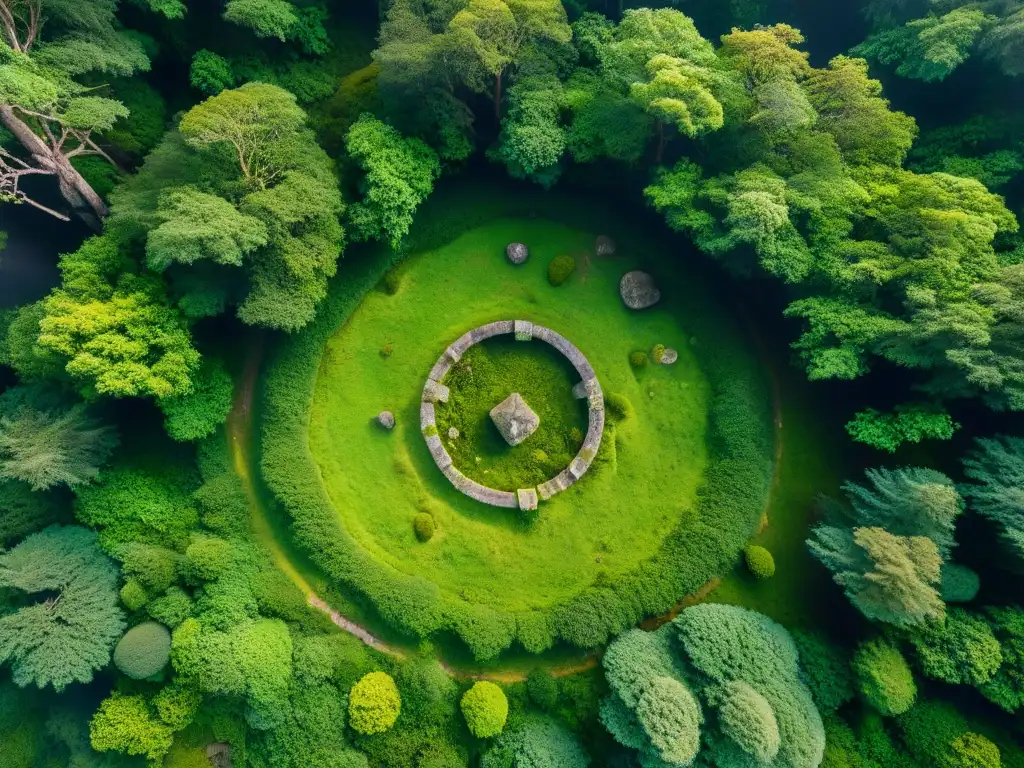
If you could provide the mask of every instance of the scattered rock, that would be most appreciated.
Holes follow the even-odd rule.
[[[385,410],[380,413],[377,420],[382,427],[390,431],[395,425],[395,417],[391,411]]]
[[[615,242],[609,237],[604,235],[601,235],[596,238],[595,245],[595,250],[596,256],[600,257],[611,256],[615,254],[616,248]]]
[[[508,444],[516,446],[532,435],[539,425],[539,417],[527,404],[519,393],[513,393],[490,411],[490,417]]]
[[[460,433],[458,429],[454,427],[450,427],[448,430],[448,435],[449,439],[454,440],[460,437]]]
[[[675,363],[678,359],[678,353],[676,349],[666,347],[662,353],[659,362],[664,365],[670,365]]]
[[[627,273],[620,279],[620,294],[627,307],[637,310],[652,306],[660,300],[661,295],[651,276],[643,271],[636,270]]]
[[[528,248],[522,243],[512,243],[506,246],[506,254],[508,259],[512,264],[517,265],[523,264],[528,258],[529,254]]]

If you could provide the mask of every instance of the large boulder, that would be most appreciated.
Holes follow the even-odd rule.
[[[506,441],[513,446],[518,445],[530,436],[539,427],[539,417],[527,404],[519,393],[513,393],[490,411],[490,417]]]
[[[642,309],[655,305],[660,299],[661,295],[652,277],[643,271],[635,270],[627,273],[620,279],[620,294],[627,307],[636,310]]]
[[[512,264],[517,265],[523,264],[528,258],[529,254],[528,248],[522,243],[512,243],[507,245],[506,250],[506,255],[508,259]]]
[[[383,429],[391,430],[395,425],[395,417],[391,411],[385,410],[378,415],[378,422]]]

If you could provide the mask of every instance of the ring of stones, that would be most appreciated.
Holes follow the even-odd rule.
[[[595,458],[602,438],[605,420],[603,393],[593,368],[578,348],[561,335],[545,327],[522,320],[502,320],[480,326],[464,334],[449,346],[431,369],[423,389],[420,410],[420,427],[432,456],[439,469],[460,492],[480,502],[498,507],[536,510],[539,499],[546,500],[570,487],[582,477]],[[588,400],[588,429],[581,448],[569,465],[554,477],[535,487],[519,489],[515,492],[501,491],[482,485],[467,477],[456,468],[437,431],[435,406],[448,401],[449,391],[443,380],[452,367],[470,347],[487,339],[504,334],[514,334],[517,341],[541,340],[549,344],[569,360],[581,379],[572,389],[576,398]]]

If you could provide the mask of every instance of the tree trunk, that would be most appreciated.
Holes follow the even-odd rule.
[[[501,116],[502,84],[502,73],[499,72],[496,77],[495,81],[494,98],[494,104],[496,121],[500,124]]]
[[[30,154],[35,165],[56,177],[62,195],[77,216],[97,232],[102,228],[101,221],[110,212],[103,200],[60,151],[52,149],[20,118],[15,114],[13,108],[7,105],[0,105],[0,121],[15,137]]]

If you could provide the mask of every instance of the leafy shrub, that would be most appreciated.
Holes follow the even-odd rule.
[[[651,355],[651,360],[657,364],[661,363],[667,347],[663,344],[657,344],[652,348]]]
[[[854,656],[852,665],[857,678],[859,691],[867,703],[886,716],[900,715],[908,711],[914,704],[918,692],[910,668],[902,654],[896,646],[882,639],[867,641],[859,647]]]
[[[186,574],[193,582],[214,580],[220,577],[231,564],[232,549],[230,544],[223,539],[217,537],[202,535],[195,535],[185,553],[184,565]]]
[[[615,421],[621,421],[635,417],[635,410],[631,402],[628,397],[620,393],[613,393],[605,394],[605,407],[610,417]]]
[[[149,599],[144,587],[135,579],[128,579],[122,587],[119,594],[122,602],[129,611],[136,611],[143,607]]]
[[[477,681],[462,697],[460,706],[470,732],[478,738],[488,738],[498,735],[504,728],[508,715],[508,701],[506,695],[498,685],[488,681]]]
[[[414,516],[413,523],[414,531],[417,539],[421,542],[427,542],[434,536],[436,528],[433,516],[428,513],[419,513]]]
[[[960,609],[951,609],[943,622],[924,626],[910,633],[910,639],[916,651],[917,660],[925,675],[952,684],[965,684],[979,686],[989,681],[1003,662],[1000,644],[987,621]]]
[[[759,763],[763,764],[770,763],[778,753],[781,741],[778,723],[771,706],[765,698],[745,682],[738,680],[726,684],[719,710],[719,714],[722,732],[746,753]]]
[[[950,754],[953,742],[969,731],[968,723],[951,703],[938,700],[923,700],[916,704],[905,714],[897,718],[896,722],[911,755],[920,766],[943,766]]]
[[[977,595],[980,588],[980,580],[978,574],[968,567],[951,563],[942,565],[941,574],[941,584],[940,591],[942,599],[947,603],[964,603],[972,601]]]
[[[129,630],[118,643],[113,654],[114,663],[122,673],[134,679],[146,679],[154,676],[164,669],[170,657],[171,641],[170,632],[163,625],[150,621],[138,625]]]
[[[349,695],[349,722],[352,728],[359,733],[369,735],[382,733],[390,729],[397,719],[401,708],[401,699],[396,685],[391,676],[384,672],[371,672],[366,675],[353,686]]]
[[[760,580],[768,579],[774,576],[775,572],[775,564],[774,559],[770,551],[763,547],[758,545],[752,545],[744,548],[744,558],[747,568],[754,577]]]
[[[98,752],[115,751],[131,755],[146,755],[152,763],[159,764],[172,743],[173,737],[171,729],[156,717],[152,708],[142,695],[125,695],[115,692],[103,701],[91,720],[89,728],[91,747]]]
[[[633,368],[638,369],[644,368],[648,363],[648,356],[646,352],[642,351],[635,351],[631,353],[629,358],[630,364]]]
[[[542,668],[538,667],[530,671],[526,681],[527,692],[530,698],[542,711],[552,712],[557,702],[558,694],[558,686],[552,675]]]
[[[147,611],[151,618],[171,628],[175,628],[192,614],[192,600],[183,590],[177,587],[171,587],[165,594],[150,601],[147,607]]]
[[[236,79],[230,64],[226,59],[211,51],[204,49],[196,52],[193,57],[190,69],[190,85],[206,94],[215,95],[235,85]]]
[[[995,744],[985,737],[977,733],[969,732],[957,738],[952,742],[949,753],[942,764],[942,768],[1001,768],[1001,757],[999,749]]]
[[[575,260],[572,256],[566,255],[558,255],[548,264],[547,273],[547,279],[552,286],[561,286],[572,274],[576,268]]]
[[[548,718],[533,717],[527,720],[522,726],[499,737],[492,748],[481,759],[481,768],[587,768],[591,761],[575,735],[557,722]]]
[[[644,688],[633,712],[655,752],[661,760],[672,765],[689,765],[696,756],[700,746],[700,725],[703,720],[699,705],[690,689],[676,678],[666,676],[653,678]]]
[[[157,402],[165,416],[165,430],[172,439],[185,442],[198,440],[213,434],[225,420],[232,406],[234,386],[232,378],[221,360],[208,356],[204,356],[203,364],[194,379],[194,388],[189,394],[175,397],[162,398]]]
[[[943,410],[938,410],[929,405],[911,404],[898,406],[891,413],[883,413],[873,408],[868,408],[855,414],[855,418],[846,424],[846,430],[854,440],[893,454],[905,442],[917,443],[926,438],[948,440],[960,426]]]
[[[819,709],[829,712],[834,711],[854,698],[855,694],[853,678],[850,667],[850,661],[847,651],[819,633],[794,630],[792,634],[793,640],[799,652],[801,667],[804,673],[804,679]]]

